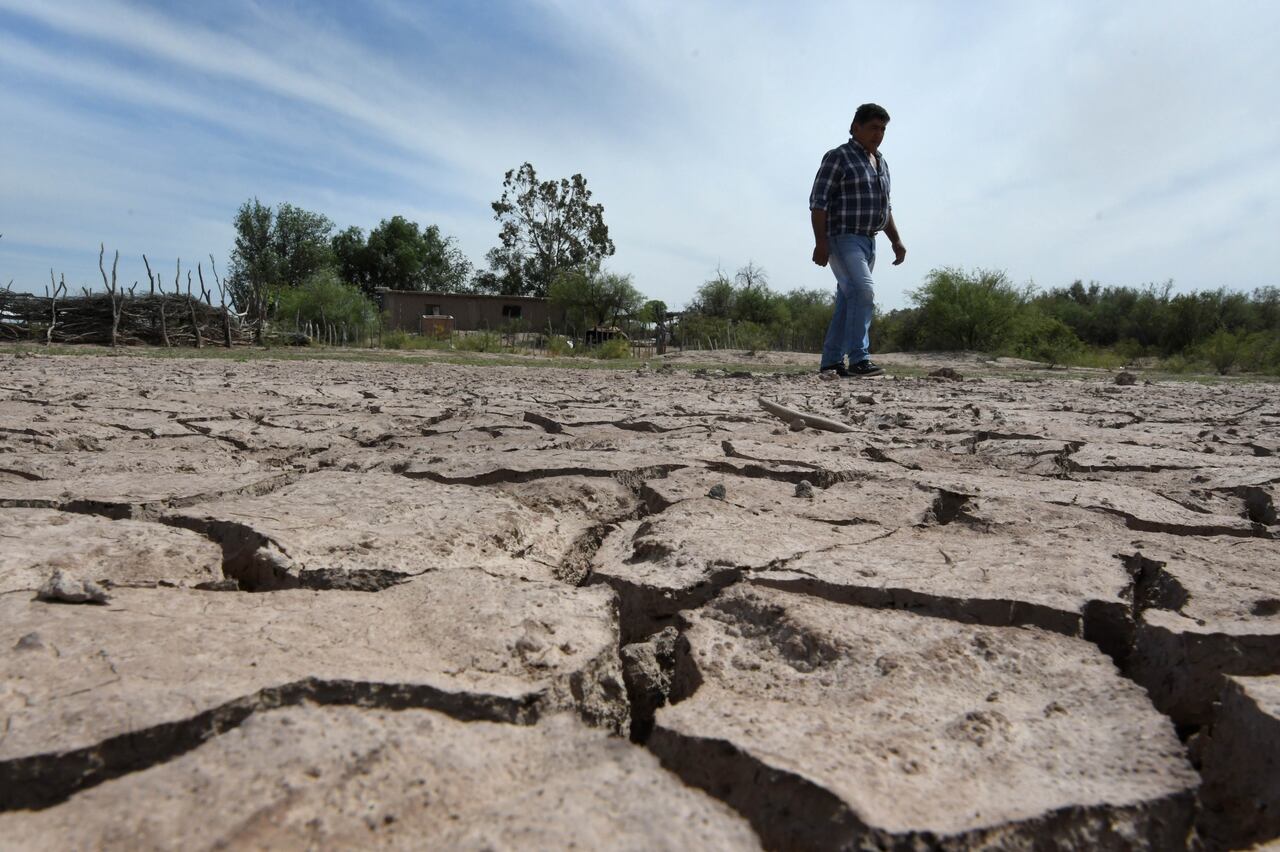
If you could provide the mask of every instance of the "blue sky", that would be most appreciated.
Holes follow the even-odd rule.
[[[830,273],[809,262],[808,189],[823,151],[843,142],[856,104],[875,100],[893,115],[883,150],[893,170],[895,216],[909,251],[906,265],[876,270],[880,305],[900,307],[932,267],[1003,268],[1017,282],[1052,288],[1080,279],[1135,286],[1172,279],[1177,290],[1280,285],[1280,3],[1104,2],[624,2],[245,2],[173,3],[120,0],[0,0],[0,284],[41,293],[52,268],[73,286],[98,284],[97,244],[120,250],[123,280],[143,279],[141,253],[163,270],[212,256],[226,269],[235,209],[249,197],[297,205],[366,229],[395,214],[442,227],[478,266],[498,235],[489,204],[500,195],[503,172],[529,160],[544,178],[584,173],[618,246],[610,268],[632,274],[642,293],[681,306],[718,267],[730,272],[751,260],[765,268],[775,289],[831,288]]]

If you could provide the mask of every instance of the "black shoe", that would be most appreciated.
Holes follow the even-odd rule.
[[[881,367],[868,360],[863,360],[847,370],[845,374],[860,377],[870,377],[882,375],[885,371]]]
[[[844,364],[845,363],[839,363],[832,365],[821,366],[818,373],[823,374],[833,372],[840,377],[847,377],[851,374]]]

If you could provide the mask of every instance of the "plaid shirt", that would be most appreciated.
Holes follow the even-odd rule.
[[[851,138],[848,142],[825,153],[815,179],[809,201],[810,210],[827,210],[827,231],[829,235],[848,233],[872,236],[886,226],[891,210],[890,197],[890,175],[886,160],[877,152],[878,168],[873,168],[863,147]]]

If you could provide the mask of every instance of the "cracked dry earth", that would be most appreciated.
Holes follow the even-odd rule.
[[[1274,386],[1019,379],[991,372],[965,380],[823,381],[814,376],[254,360],[248,362],[0,355],[0,846],[19,849],[281,847],[742,849],[1241,848],[1280,836],[1280,405]],[[104,605],[51,602],[36,593],[54,569],[107,590]],[[800,429],[762,410],[759,398],[850,425],[846,434]]]

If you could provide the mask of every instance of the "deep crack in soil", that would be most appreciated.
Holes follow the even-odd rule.
[[[812,848],[977,848],[982,847],[1225,848],[1278,836],[1280,827],[1242,815],[1280,806],[1276,785],[1231,778],[1221,767],[1265,749],[1280,708],[1269,700],[1280,680],[1280,580],[1274,483],[1280,480],[1265,387],[1010,380],[993,371],[975,383],[893,378],[863,389],[799,373],[767,380],[777,404],[848,432],[781,427],[732,376],[645,370],[626,381],[538,368],[279,362],[144,361],[130,358],[13,358],[0,352],[16,382],[0,391],[16,414],[0,414],[0,537],[17,544],[0,557],[0,606],[7,608],[0,738],[0,827],[57,846],[60,830],[30,815],[68,811],[82,827],[101,817],[90,794],[214,759],[212,746],[288,708],[345,707],[377,728],[387,710],[559,732],[563,713],[630,740],[616,746],[669,769],[628,769],[680,799],[687,819],[718,831],[725,847]],[[114,598],[97,609],[30,600],[42,572],[55,566],[104,584]],[[556,837],[568,825],[550,809],[510,803],[499,817]],[[172,812],[182,830],[219,816],[195,801]],[[346,836],[342,819],[308,823],[309,844]],[[250,770],[272,786],[276,766]],[[273,807],[303,815],[300,798]]]

